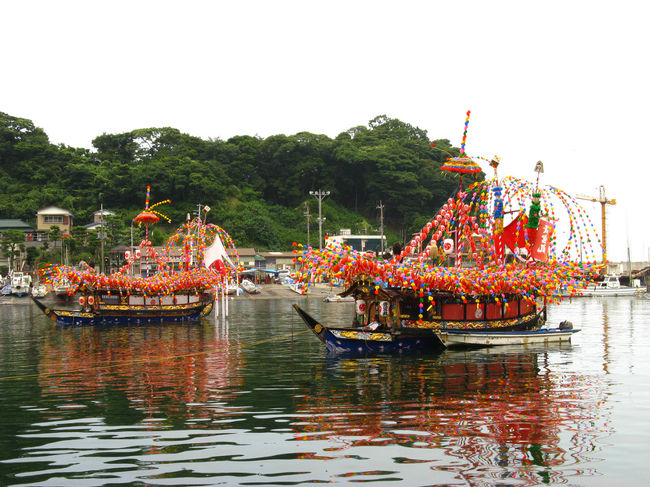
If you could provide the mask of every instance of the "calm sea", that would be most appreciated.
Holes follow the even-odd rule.
[[[551,308],[549,322],[569,319],[580,330],[570,345],[500,348],[405,357],[331,358],[295,315],[290,305],[297,301],[324,323],[349,323],[353,305],[297,296],[293,299],[258,300],[234,298],[226,321],[213,315],[199,323],[118,327],[60,327],[45,318],[28,299],[15,305],[0,304],[0,485],[51,486],[164,486],[350,484],[425,486],[516,486],[520,485],[639,486],[650,485],[650,298],[580,298]]]

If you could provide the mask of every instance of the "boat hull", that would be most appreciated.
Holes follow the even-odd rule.
[[[542,313],[529,313],[529,314],[508,319],[490,320],[438,320],[421,322],[413,321],[405,322],[405,326],[416,328],[428,328],[437,331],[481,332],[487,332],[496,331],[503,332],[530,331],[538,329],[544,325],[545,321]]]
[[[622,288],[592,289],[582,289],[579,294],[574,295],[570,297],[595,297],[618,296],[638,296],[646,293],[646,290],[643,288],[632,288],[620,287]]]
[[[132,307],[126,306],[92,310],[67,310],[50,308],[33,297],[32,299],[46,316],[61,325],[82,325],[121,324],[134,325],[146,323],[195,321],[210,313],[213,307],[213,301],[203,301],[196,304],[185,306]]]
[[[420,330],[416,329],[393,331],[371,331],[358,328],[347,328],[325,327],[294,303],[294,308],[309,329],[323,342],[328,353],[335,354],[406,354],[418,352],[439,352],[443,350],[444,346],[437,335],[429,330]]]
[[[543,329],[528,331],[494,332],[454,331],[449,330],[436,332],[441,340],[447,348],[467,348],[486,347],[510,345],[521,345],[553,343],[570,342],[573,335],[580,330],[570,330],[555,328],[557,329]]]

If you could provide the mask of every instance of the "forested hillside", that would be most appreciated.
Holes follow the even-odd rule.
[[[379,226],[379,201],[384,205],[384,224],[389,238],[400,238],[420,228],[458,185],[457,176],[440,171],[441,164],[449,154],[458,156],[458,149],[451,146],[449,140],[435,140],[436,147],[431,147],[427,132],[396,119],[380,116],[370,121],[367,126],[358,126],[342,132],[335,138],[304,132],[293,135],[276,135],[265,138],[243,135],[224,140],[204,140],[168,127],[140,129],[120,134],[101,134],[93,140],[94,151],[51,144],[46,133],[31,121],[0,112],[0,218],[18,218],[34,225],[37,209],[50,205],[60,206],[73,212],[76,226],[88,223],[99,206],[118,212],[118,218],[127,226],[144,204],[146,187],[150,184],[152,202],[171,198],[172,203],[160,209],[172,219],[174,228],[201,204],[212,207],[208,220],[225,228],[239,247],[253,246],[262,249],[289,249],[292,241],[307,242],[306,204],[311,214],[311,243],[317,242],[317,200],[309,195],[310,190],[324,189],[332,193],[323,201],[324,233],[350,228],[356,232],[376,232]]]

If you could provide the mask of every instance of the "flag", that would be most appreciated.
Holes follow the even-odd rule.
[[[221,266],[218,266],[219,269],[221,267],[227,262],[230,266],[235,267],[234,265],[228,256],[226,251],[219,236],[215,234],[215,239],[211,245],[205,249],[204,254],[204,264],[207,269],[210,269],[217,261],[221,262]]]
[[[538,261],[544,262],[548,262],[548,252],[553,231],[553,226],[546,220],[540,217],[538,228],[533,242],[532,243],[530,253],[532,258]]]
[[[503,229],[503,234],[500,240],[514,252],[518,248],[526,248],[526,230],[525,226],[528,220],[527,216],[522,212],[510,223]]]

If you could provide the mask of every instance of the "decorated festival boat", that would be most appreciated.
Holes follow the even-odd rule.
[[[538,185],[543,163],[536,164],[537,177],[535,182],[509,177],[499,180],[497,173],[500,158],[484,159],[494,170],[494,178],[473,183],[465,189],[462,184],[462,175],[481,171],[480,165],[464,151],[469,111],[459,157],[450,157],[440,169],[460,175],[459,188],[405,248],[396,248],[390,258],[378,258],[371,253],[360,252],[334,241],[321,250],[296,246],[302,266],[297,278],[305,289],[322,277],[343,279],[348,287],[340,296],[353,296],[356,302],[354,329],[362,330],[374,321],[386,333],[399,334],[406,330],[421,330],[448,340],[448,335],[510,333],[511,340],[525,342],[514,334],[538,332],[546,324],[546,306],[560,302],[565,295],[576,295],[581,291],[576,283],[591,283],[598,275],[604,265],[597,262],[595,249],[586,249],[586,243],[599,241],[593,226],[574,198],[555,187]],[[317,332],[304,312],[296,307],[301,319],[322,339],[329,339],[326,326],[319,324],[326,332]],[[565,331],[563,338],[572,335]]]
[[[442,351],[445,347],[439,337],[429,331],[415,328],[404,328],[397,330],[392,330],[371,321],[367,326],[353,328],[324,326],[295,303],[293,307],[307,326],[324,344],[328,352],[338,355],[347,354],[401,354],[417,352],[431,352]]]
[[[132,324],[161,321],[182,321],[195,320],[210,313],[218,297],[225,299],[228,285],[240,269],[236,249],[228,234],[221,227],[204,222],[210,207],[204,207],[204,218],[199,216],[182,224],[159,253],[148,239],[148,226],[157,222],[160,218],[169,219],[155,209],[158,205],[170,202],[168,200],[149,206],[150,190],[148,186],[145,209],[133,219],[139,224],[145,225],[145,237],[137,248],[125,252],[125,263],[117,272],[110,274],[99,273],[89,265],[82,263],[78,267],[64,266],[51,266],[41,270],[41,280],[52,286],[66,285],[70,295],[78,296],[78,307],[74,309],[52,309],[42,302],[34,299],[38,307],[52,320],[62,324],[87,325],[110,323]],[[229,258],[227,247],[235,258],[235,263]]]

